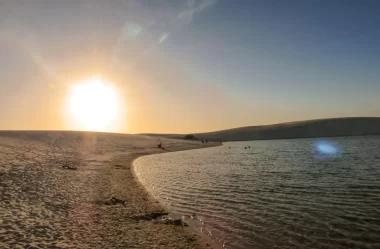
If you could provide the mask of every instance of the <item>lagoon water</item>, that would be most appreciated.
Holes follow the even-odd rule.
[[[176,216],[182,216],[194,229],[213,240],[222,248],[374,248],[380,248],[380,136],[368,136],[366,137],[355,137],[258,141],[226,143],[219,147],[146,156],[135,161],[135,170],[139,178],[149,191]]]

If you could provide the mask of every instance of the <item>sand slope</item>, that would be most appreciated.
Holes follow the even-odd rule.
[[[243,141],[256,140],[279,139],[304,138],[326,137],[347,136],[380,135],[380,117],[351,117],[347,118],[336,118],[312,120],[284,123],[271,125],[242,127],[212,132],[198,133],[193,134],[198,138],[207,139],[211,141]],[[157,136],[171,138],[181,138],[185,136],[185,134],[144,134],[151,136]]]
[[[162,207],[148,195],[143,186],[138,183],[130,170],[131,161],[141,155],[166,152],[155,147],[158,139],[141,136],[80,132],[0,132],[0,248],[166,248],[203,248],[208,246],[200,243],[191,232],[182,227],[165,224],[152,220],[133,219],[133,217],[156,211],[163,211]],[[172,151],[212,146],[216,144],[202,144],[198,142],[162,139],[164,145],[168,151]],[[112,197],[127,200],[127,205],[104,205]],[[77,170],[69,169],[71,166]]]

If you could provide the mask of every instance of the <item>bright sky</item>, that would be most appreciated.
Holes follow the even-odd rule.
[[[116,112],[122,125],[117,128],[108,127],[103,130],[132,133],[154,132],[159,133],[185,133],[217,130],[242,126],[267,124],[306,119],[351,116],[380,116],[380,2],[376,0],[351,1],[347,0],[294,0],[290,1],[256,0],[115,0],[111,1],[95,0],[8,0],[0,2],[0,129],[81,129],[81,126],[70,126],[73,117],[66,115],[64,110],[66,101],[75,82],[82,82],[95,76],[100,77],[115,90],[125,106]],[[98,100],[109,107],[110,97]],[[82,105],[75,114],[88,113]],[[102,107],[98,118],[109,115]],[[97,120],[92,111],[89,120]],[[74,103],[80,103],[81,96],[77,97]],[[100,108],[98,103],[90,106]]]

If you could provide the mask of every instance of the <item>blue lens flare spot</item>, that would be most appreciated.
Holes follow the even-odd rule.
[[[339,156],[341,154],[341,150],[339,146],[335,143],[330,141],[318,141],[314,143],[313,150],[314,154],[317,158],[324,159],[335,157]]]
[[[319,144],[317,147],[320,152],[324,154],[336,154],[337,150],[336,148],[331,145],[327,144]]]

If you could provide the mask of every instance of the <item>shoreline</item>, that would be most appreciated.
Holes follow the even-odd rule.
[[[32,249],[47,248],[179,248],[200,248],[210,248],[200,237],[184,227],[160,222],[154,219],[146,219],[146,215],[155,212],[164,212],[165,208],[149,193],[134,173],[133,162],[138,158],[145,155],[217,146],[217,143],[201,144],[196,142],[168,139],[161,139],[168,151],[156,148],[156,138],[132,135],[110,134],[92,134],[77,132],[44,132],[19,132],[16,136],[13,131],[11,135],[0,134],[0,157],[4,159],[0,167],[0,248],[15,248],[19,247]],[[120,202],[113,202],[112,198],[125,201],[125,206]]]
[[[157,154],[161,154],[159,151],[159,153],[154,153],[142,155],[139,155],[134,158],[131,163],[130,170],[137,184],[143,188],[148,195],[147,195],[150,200],[159,204],[165,212],[171,213],[170,210],[161,203],[153,196],[139,179],[138,175],[136,174],[135,165],[134,166],[135,161],[143,157]],[[183,227],[183,228],[186,232],[191,233],[196,235],[197,239],[201,244],[202,245],[209,249],[214,249],[219,248],[218,244],[210,239],[210,238],[199,232],[194,230],[193,228],[189,226],[190,227]],[[173,151],[165,152],[161,153],[163,154],[166,153],[177,152],[191,150],[203,149],[221,146],[218,142],[214,145],[201,148],[184,149]]]
[[[130,171],[136,183],[146,191],[151,199],[151,200],[158,201],[146,188],[140,180],[136,173],[134,164],[136,160],[137,160],[143,157],[158,154],[163,154],[175,152],[185,151],[203,149],[210,148],[220,146],[219,142],[218,144],[212,144],[211,146],[207,146],[199,148],[181,149],[177,150],[160,152],[161,151],[154,153],[138,154],[140,153],[135,154],[131,160],[130,165]],[[167,208],[160,204],[165,209]]]

